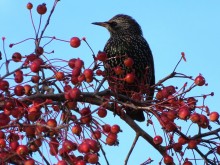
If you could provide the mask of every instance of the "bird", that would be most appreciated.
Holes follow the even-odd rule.
[[[107,80],[111,89],[119,94],[125,95],[128,98],[132,98],[133,95],[140,93],[142,96],[146,94],[147,100],[152,100],[154,93],[154,88],[149,88],[155,84],[155,78],[154,61],[152,53],[148,43],[143,36],[142,30],[140,26],[135,19],[128,15],[122,14],[118,14],[113,17],[109,20],[104,22],[93,22],[92,24],[101,26],[106,28],[110,32],[110,37],[107,42],[103,51],[107,54],[107,59],[104,63],[104,67],[106,75]],[[126,114],[134,120],[141,122],[145,121],[145,117],[143,111],[130,108],[131,107],[125,107]],[[132,59],[132,67],[126,65],[125,60],[129,58]],[[119,101],[125,102],[130,100],[120,99]],[[127,77],[129,81],[125,81]]]

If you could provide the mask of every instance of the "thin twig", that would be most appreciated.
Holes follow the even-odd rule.
[[[39,40],[36,46],[39,46],[40,41],[43,36],[44,33],[46,29],[50,22],[51,17],[55,9],[56,5],[59,0],[55,0],[54,4],[51,10],[46,23],[42,31],[41,32],[40,37],[39,35]]]
[[[127,165],[129,158],[135,146],[137,141],[138,141],[138,139],[140,136],[137,132],[131,147],[125,160],[125,163],[123,164]]]
[[[50,164],[46,158],[45,158],[43,154],[40,150],[41,149],[36,150],[38,151],[40,155],[46,163],[47,165],[51,165]]]

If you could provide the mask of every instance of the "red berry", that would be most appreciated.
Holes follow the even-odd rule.
[[[34,137],[35,133],[35,127],[33,127],[27,126],[29,127],[25,127],[24,131],[26,132],[26,136],[29,137]]]
[[[78,58],[78,59],[75,60],[75,67],[80,68],[80,70],[83,66],[84,64],[84,60],[83,62],[82,60]]]
[[[2,131],[0,131],[0,139],[4,139],[5,137],[5,133]]]
[[[200,119],[200,114],[196,113],[194,113],[190,115],[190,120],[194,123],[198,123]]]
[[[88,108],[82,108],[84,109],[80,110],[81,118],[80,119],[81,123],[86,124],[90,123],[92,121],[91,110]]]
[[[123,67],[117,66],[114,68],[113,69],[116,75],[120,75],[124,73],[124,70],[121,68]]]
[[[79,136],[82,131],[82,127],[78,124],[77,124],[73,126],[71,130],[72,130],[72,133],[78,135]]]
[[[178,114],[179,118],[185,120],[189,118],[190,116],[190,112],[188,107],[184,106],[185,107],[181,107],[178,112]]]
[[[197,101],[194,97],[190,97],[187,99],[187,103],[190,109],[190,110],[194,110],[196,105]]]
[[[88,143],[84,142],[82,142],[78,147],[78,151],[81,153],[88,153],[90,150],[90,145]]]
[[[18,76],[23,75],[23,71],[22,70],[18,70],[14,72],[14,77]]]
[[[216,149],[216,153],[220,155],[220,146],[217,146]]]
[[[135,79],[135,77],[134,73],[130,73],[126,74],[126,75],[124,79],[128,84],[130,84],[134,83]]]
[[[16,151],[16,150],[19,145],[18,141],[13,141],[9,143],[10,148],[14,151]]]
[[[64,88],[64,92],[68,92],[72,89],[70,85],[65,85]]]
[[[45,14],[47,12],[47,8],[45,3],[42,4],[37,6],[37,12],[41,15]]]
[[[24,85],[25,93],[25,95],[30,95],[31,93],[32,88],[29,84],[25,84],[27,85]]]
[[[56,80],[61,81],[63,80],[65,75],[64,74],[63,72],[56,72],[55,76]]]
[[[108,124],[106,124],[102,126],[102,128],[105,133],[109,133],[111,130],[111,126]]]
[[[68,165],[66,161],[64,160],[59,160],[56,165]]]
[[[72,71],[72,76],[77,77],[80,75],[81,71],[81,69],[77,67],[74,67]]]
[[[33,62],[30,66],[31,71],[35,73],[39,72],[41,68],[41,66],[39,65],[42,65],[36,62]]]
[[[209,116],[210,120],[211,121],[216,122],[214,121],[218,121],[219,117],[219,113],[217,112],[211,112]]]
[[[99,51],[97,56],[97,60],[104,62],[107,60],[107,54],[105,52]]]
[[[176,91],[174,86],[169,86],[165,87],[167,90],[169,94],[170,95],[174,94]]]
[[[76,87],[74,88],[69,91],[69,95],[71,99],[76,100],[80,97],[81,93],[81,91],[77,88]]]
[[[19,52],[15,52],[12,56],[12,60],[15,62],[20,62],[22,57],[20,53]]]
[[[96,71],[97,76],[102,76],[103,75],[103,71],[99,69],[97,70]]]
[[[35,165],[35,161],[33,159],[29,159],[24,161],[24,165]]]
[[[164,139],[160,136],[158,135],[153,138],[153,142],[157,145],[158,145],[162,144],[163,140]]]
[[[31,81],[34,83],[38,83],[40,79],[40,76],[35,75],[31,77]]]
[[[81,40],[77,37],[72,37],[70,40],[70,45],[74,48],[76,48],[80,46],[81,42]]]
[[[184,165],[193,165],[191,161],[186,160],[183,164]]]
[[[98,163],[99,157],[98,159],[98,155],[93,153],[94,154],[89,154],[88,157],[87,161],[89,162],[87,163],[94,164]]]
[[[168,122],[165,126],[165,130],[168,132],[172,132],[176,130],[177,129],[176,125],[172,122]]]
[[[194,81],[196,85],[201,86],[203,86],[205,83],[205,78],[201,75],[200,75],[196,77]]]
[[[85,77],[86,79],[89,78],[93,78],[93,70],[89,69],[85,69],[84,72]]]
[[[156,97],[158,100],[163,100],[164,99],[163,95],[162,90],[161,90],[157,92]]]
[[[46,124],[50,127],[54,127],[53,128],[57,126],[57,121],[54,119],[49,119]]]
[[[16,83],[20,83],[23,82],[23,78],[24,80],[23,75],[24,74],[22,74],[15,76],[14,79]]]
[[[6,147],[6,143],[5,139],[0,139],[0,148],[2,149]]]
[[[25,57],[29,60],[27,61],[33,62],[34,60],[38,58],[36,54],[31,54]]]
[[[78,81],[81,82],[82,82],[86,79],[84,74],[82,74],[78,76]]]
[[[77,165],[86,165],[86,162],[83,160],[79,160],[74,164]]]
[[[21,96],[25,94],[25,90],[23,86],[19,85],[17,85],[14,89],[14,94],[18,96]]]
[[[78,76],[72,76],[71,79],[71,83],[75,85],[77,85],[79,83],[78,78]]]
[[[100,148],[100,147],[96,140],[90,139],[84,139],[83,143],[85,143],[89,144],[90,148],[90,150],[91,150],[96,153],[99,152]]]
[[[9,116],[4,114],[5,113],[0,113],[0,126],[4,126],[8,124],[10,121],[10,120]]]
[[[132,67],[134,63],[133,59],[131,58],[126,58],[124,61],[124,65],[127,67]]]
[[[171,156],[167,155],[166,155],[162,158],[164,158],[164,163],[167,164],[172,164],[173,162],[173,158]]]
[[[98,130],[94,131],[93,130],[92,137],[95,139],[100,139],[101,137],[101,132]]]
[[[29,2],[26,7],[27,7],[27,9],[31,10],[33,8],[33,4]]]
[[[200,116],[200,120],[199,120],[198,124],[200,127],[205,129],[206,128],[209,126],[209,121],[207,117],[205,115],[201,114]]]
[[[16,153],[19,155],[27,155],[28,153],[28,147],[25,145],[19,145],[16,150]]]
[[[65,140],[62,145],[62,148],[65,150],[63,151],[68,153],[72,151],[77,149],[77,144],[72,142],[73,141],[67,140]]]
[[[173,144],[173,147],[174,151],[179,152],[182,150],[182,144],[180,143],[177,143]]]
[[[43,47],[37,47],[35,50],[36,55],[38,56],[43,54],[44,52],[44,51]]]
[[[70,68],[74,68],[75,67],[75,63],[76,59],[74,58],[75,59],[70,59],[68,62],[68,64]]]
[[[168,116],[166,117],[172,121],[175,119],[176,119],[177,115],[177,112],[172,110],[168,111],[166,115]]]
[[[7,91],[9,87],[9,85],[8,81],[2,80],[0,80],[0,90],[5,91]]]
[[[97,110],[99,111],[97,112],[99,117],[103,118],[106,117],[107,113],[107,110],[105,108],[101,107]]]
[[[50,149],[57,149],[59,146],[59,141],[55,138],[51,138],[50,142],[49,140],[49,145]]]
[[[111,146],[115,144],[116,144],[117,140],[117,134],[111,133],[109,133],[106,139],[106,144],[110,145]]]
[[[50,148],[50,150],[49,150],[51,155],[54,156],[56,156],[58,153],[58,148]]]
[[[178,143],[182,144],[183,145],[187,143],[187,139],[183,138],[185,137],[180,136],[178,139]]]
[[[120,126],[116,124],[116,125],[111,126],[111,132],[115,134],[119,133],[120,131]]]
[[[15,108],[15,104],[13,100],[6,100],[4,103],[4,108],[8,110],[11,110]]]
[[[190,140],[188,143],[188,148],[191,149],[195,149],[196,148],[198,143],[197,140]]]

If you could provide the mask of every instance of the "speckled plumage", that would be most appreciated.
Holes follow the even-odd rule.
[[[148,99],[152,99],[154,93],[154,89],[149,89],[148,92],[144,90],[143,86],[149,86],[154,85],[155,81],[154,68],[154,63],[152,54],[149,46],[147,42],[143,37],[141,28],[139,24],[131,17],[123,14],[120,14],[115,16],[107,22],[99,22],[93,23],[97,25],[103,26],[108,29],[110,33],[110,37],[105,46],[104,51],[106,52],[108,59],[105,63],[105,69],[110,87],[117,92],[131,97],[134,92],[148,95]],[[142,111],[138,111],[130,108],[126,108],[126,112],[132,119],[140,121],[144,121],[144,115]],[[135,75],[135,79],[134,83],[130,84],[125,83],[123,79],[127,73],[131,73],[132,71]],[[134,65],[130,69],[124,65],[124,61],[127,57],[131,57],[134,61]],[[114,68],[119,66],[124,70],[123,74],[119,75],[115,75]]]

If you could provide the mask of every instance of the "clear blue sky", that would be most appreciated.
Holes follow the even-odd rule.
[[[209,106],[211,111],[219,111],[220,90],[219,86],[220,82],[220,20],[220,0],[214,0],[210,1],[202,0],[196,0],[192,1],[188,0],[182,1],[171,0],[167,1],[161,0],[150,1],[150,0],[129,1],[125,0],[116,1],[106,1],[100,0],[88,1],[84,0],[78,1],[70,1],[61,0],[58,4],[47,31],[46,35],[68,40],[71,36],[86,37],[94,51],[102,50],[109,36],[108,32],[103,28],[91,24],[92,22],[105,21],[118,13],[122,13],[130,15],[138,21],[142,28],[144,35],[148,42],[152,50],[154,56],[156,72],[156,79],[159,80],[171,72],[179,59],[182,51],[186,53],[187,63],[181,63],[177,71],[191,75],[195,77],[200,73],[205,77],[209,85],[208,87],[202,87],[197,90],[195,95],[208,93],[214,91],[216,95],[206,101]],[[0,37],[5,36],[8,44],[14,42],[33,36],[33,31],[26,6],[29,0],[16,1],[12,0],[0,0]],[[116,118],[111,119],[113,123],[121,123],[123,131],[119,136],[121,144],[117,147],[107,147],[106,152],[111,164],[123,164],[124,159],[131,144],[134,133],[129,131],[129,128],[124,125]],[[48,47],[48,51],[55,50],[56,53],[51,56],[67,59],[71,57],[79,57],[86,60],[86,64],[91,64],[91,53],[84,43],[79,49],[71,49],[67,43],[54,42]],[[158,162],[159,153],[153,151],[149,145],[140,139],[130,159],[130,164],[140,164],[150,157]],[[22,51],[27,54],[32,50],[28,45],[33,43],[27,43],[8,50],[8,56],[15,51]],[[39,4],[45,1],[33,0],[34,8]],[[178,85],[184,83],[175,80],[167,84],[174,83]],[[53,0],[49,0],[47,6],[49,11]],[[153,129],[146,128],[144,124],[140,125],[149,132]],[[33,10],[35,21],[39,16]],[[100,164],[105,164],[102,159]]]

